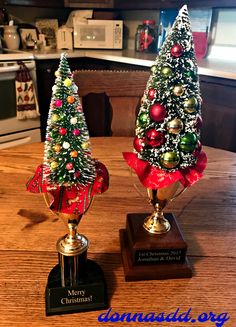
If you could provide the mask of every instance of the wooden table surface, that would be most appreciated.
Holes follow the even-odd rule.
[[[92,206],[80,223],[79,230],[90,239],[89,257],[99,263],[105,272],[112,311],[120,313],[129,312],[159,313],[163,311],[167,314],[179,308],[182,313],[192,307],[191,315],[195,317],[204,312],[212,312],[217,315],[226,311],[231,316],[224,326],[236,326],[236,218],[236,153],[205,147],[208,157],[208,165],[203,179],[193,186],[169,206],[168,210],[175,214],[188,245],[188,256],[194,272],[194,277],[190,279],[155,281],[125,282],[120,254],[119,229],[124,228],[127,212],[151,212],[145,190],[139,182],[136,175],[131,173],[122,156],[122,151],[132,150],[132,138],[92,138],[93,155],[106,165],[110,173],[110,188],[105,194],[96,196]],[[58,238],[66,233],[65,225],[48,211],[41,194],[26,193],[25,183],[32,175],[37,165],[42,163],[43,144],[36,143],[0,151],[0,199],[1,203],[0,218],[1,237],[0,242],[0,326],[8,327],[25,326],[99,326],[98,315],[107,310],[46,317],[44,293],[48,273],[57,262],[57,255],[55,245]],[[216,326],[216,322],[209,321],[204,323],[157,323],[152,325],[165,326]],[[139,326],[150,326],[150,323],[108,323],[107,326]]]

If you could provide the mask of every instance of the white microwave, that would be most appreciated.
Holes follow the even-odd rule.
[[[122,49],[123,45],[123,21],[119,20],[88,20],[84,23],[78,22],[75,18],[73,22],[74,29],[73,33],[74,43],[74,48],[102,49]]]

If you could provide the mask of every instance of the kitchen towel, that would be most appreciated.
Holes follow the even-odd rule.
[[[21,120],[28,119],[33,119],[38,117],[39,115],[39,111],[37,97],[35,88],[33,84],[33,81],[31,77],[28,69],[24,63],[22,62],[18,62],[19,66],[19,70],[17,71],[15,81],[16,97],[17,119]]]

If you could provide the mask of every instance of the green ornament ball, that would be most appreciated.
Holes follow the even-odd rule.
[[[153,65],[151,68],[152,75],[153,74],[157,74],[158,70],[157,66]]]
[[[144,112],[140,114],[138,118],[138,121],[139,125],[143,126],[147,124],[149,117],[148,113]]]
[[[193,96],[193,97],[188,98],[190,99],[185,100],[184,105],[184,110],[186,113],[193,114],[197,112],[198,108],[198,103],[197,99]]]
[[[187,77],[194,79],[198,76],[197,75],[196,71],[192,70],[190,70],[186,72],[185,75]]]
[[[167,78],[171,76],[172,74],[172,69],[170,67],[166,66],[161,69],[161,73],[164,78]]]
[[[160,163],[163,168],[172,169],[178,166],[178,165],[180,161],[180,157],[177,153],[173,151],[169,151],[162,154],[160,158]]]
[[[187,133],[183,136],[180,138],[179,145],[179,149],[184,152],[188,153],[193,151],[195,149],[197,142],[197,138],[196,134],[192,133],[188,132],[190,133]]]

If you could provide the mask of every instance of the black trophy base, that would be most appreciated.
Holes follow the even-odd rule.
[[[108,305],[106,289],[106,285],[103,272],[100,266],[95,262],[88,259],[86,265],[85,273],[76,286],[68,287],[70,286],[62,287],[61,282],[60,266],[56,265],[51,271],[48,278],[48,283],[46,289],[46,316],[53,315],[72,313],[89,311],[100,310],[108,308]]]
[[[125,277],[125,281],[152,280],[187,278],[192,278],[192,271],[186,256],[187,246],[183,238],[175,218],[172,214],[169,213],[164,215],[171,224],[171,228],[169,232],[159,235],[154,235],[149,233],[142,227],[144,220],[148,214],[127,214],[127,224],[126,229],[120,229],[120,237],[121,251]]]

